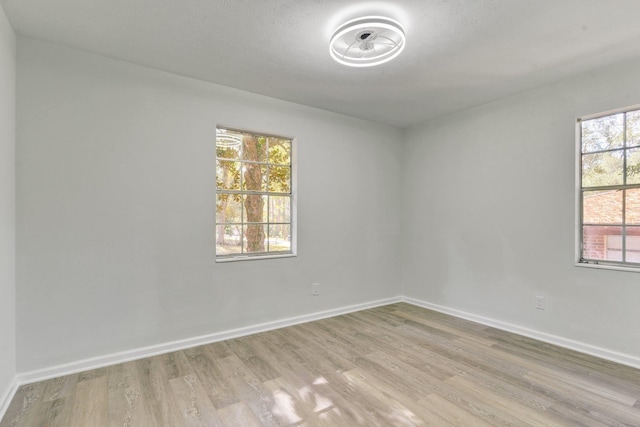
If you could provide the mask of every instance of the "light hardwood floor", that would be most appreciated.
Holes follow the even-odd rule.
[[[277,426],[282,425],[311,426],[640,426],[640,371],[631,368],[407,304],[400,303],[364,311],[80,373],[20,387],[0,426]]]

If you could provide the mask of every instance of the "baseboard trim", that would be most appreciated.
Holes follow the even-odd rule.
[[[19,384],[16,376],[15,375],[12,382],[8,388],[5,392],[0,398],[0,421],[2,421],[7,411],[9,406],[13,399],[17,391]]]
[[[640,369],[640,358],[627,354],[621,353],[581,342],[527,328],[514,324],[482,316],[477,315],[456,309],[409,297],[402,296],[402,301],[407,303],[468,320],[498,329],[524,336],[561,347],[576,351],[635,368]]]
[[[399,296],[312,313],[225,331],[125,351],[76,361],[36,370],[18,373],[9,389],[0,403],[0,415],[4,415],[19,386],[84,371],[181,350],[197,346],[240,337],[349,313],[399,302],[403,302],[432,310],[531,338],[635,368],[640,369],[640,358],[627,354],[617,352],[585,343],[538,331],[510,323],[482,316],[456,309],[405,296]]]
[[[389,298],[322,311],[249,326],[160,344],[76,361],[36,370],[18,373],[17,378],[17,384],[22,385],[107,366],[181,350],[198,346],[272,330],[358,311],[390,304],[400,302],[403,297],[397,297]]]

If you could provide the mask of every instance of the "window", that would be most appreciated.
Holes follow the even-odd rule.
[[[216,260],[221,261],[294,255],[295,245],[294,215],[295,211],[292,183],[292,159],[293,139],[277,136],[251,133],[227,128],[218,127],[216,138]]]
[[[578,205],[579,215],[579,262],[585,264],[595,264],[622,267],[640,268],[640,106],[637,107],[578,119],[579,183]]]

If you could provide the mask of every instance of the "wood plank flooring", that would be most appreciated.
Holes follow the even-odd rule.
[[[0,427],[19,426],[338,426],[640,426],[640,370],[635,369],[403,303],[373,309],[80,373],[20,387],[1,423]]]

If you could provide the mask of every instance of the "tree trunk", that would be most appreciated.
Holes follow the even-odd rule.
[[[247,228],[245,236],[247,241],[247,252],[264,252],[265,248],[264,244],[265,236],[264,228],[263,224],[249,224]],[[247,217],[247,222],[263,222],[263,217],[264,200],[262,195],[256,194],[250,194],[246,196],[244,205]],[[244,180],[247,190],[262,191],[262,175],[261,164],[245,163]],[[244,134],[242,139],[243,143],[243,156],[245,160],[254,161],[258,161],[258,140],[252,135]]]
[[[226,222],[226,212],[228,205],[230,195],[227,195],[223,200],[221,206],[220,218],[218,227],[217,238],[217,245],[225,245],[225,227],[224,223]],[[222,180],[225,186],[225,188],[229,188],[229,176],[230,176],[228,167],[226,166],[226,162],[224,162],[223,171],[223,175]]]

